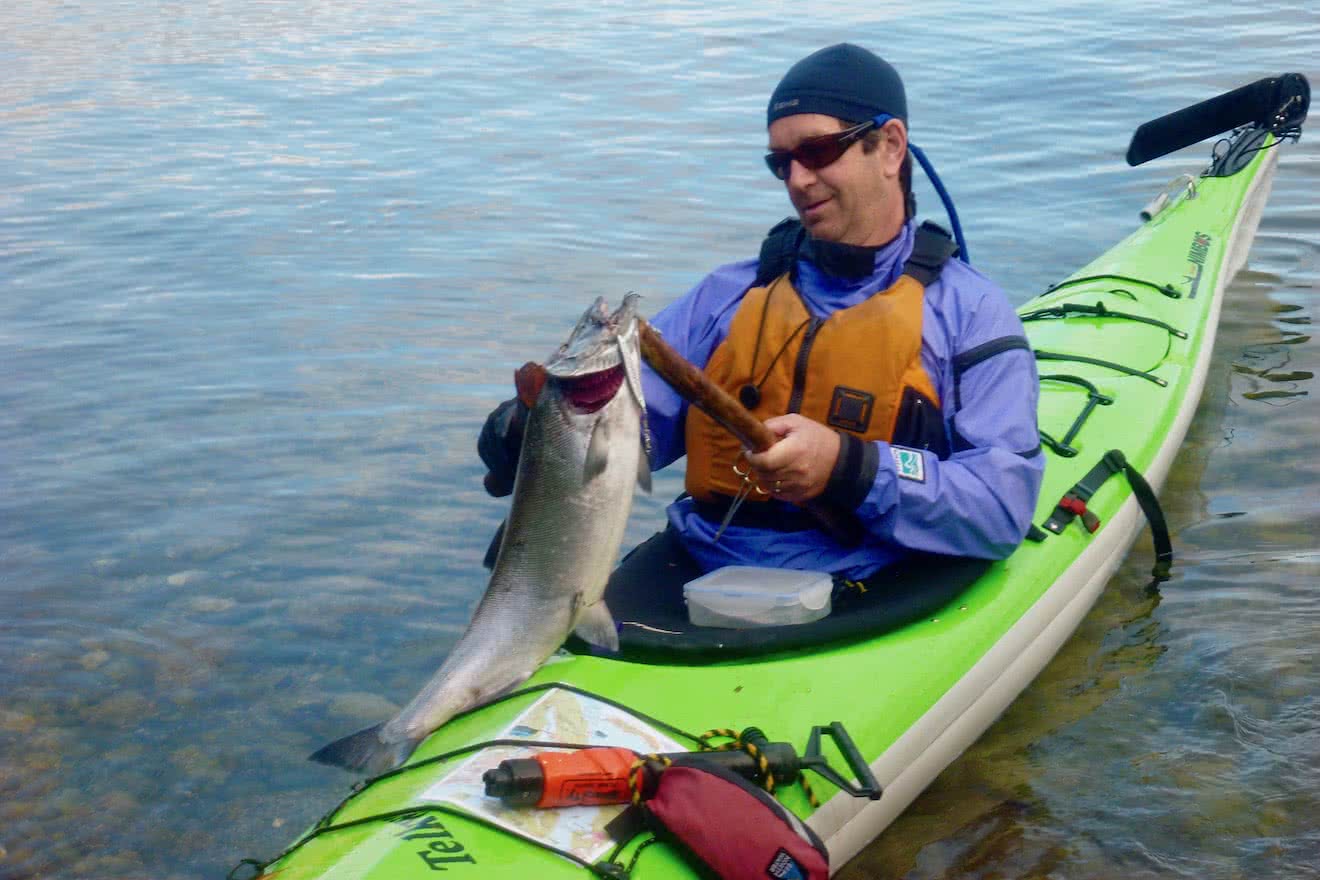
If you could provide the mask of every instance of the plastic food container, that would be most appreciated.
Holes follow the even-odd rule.
[[[833,580],[830,574],[821,572],[764,568],[751,566],[727,566],[685,583],[684,594],[691,622],[698,626],[734,628],[803,624],[822,618],[830,614]]]

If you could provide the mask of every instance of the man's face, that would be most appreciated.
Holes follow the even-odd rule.
[[[852,145],[839,159],[821,169],[811,170],[793,160],[785,185],[790,199],[807,231],[817,239],[861,246],[877,246],[885,244],[897,234],[904,220],[904,202],[899,181],[899,171],[906,148],[906,133],[900,121],[892,120],[884,126],[883,142],[868,154],[860,142]],[[799,114],[779,118],[769,126],[769,150],[793,150],[807,138],[838,133],[844,126],[837,118],[819,114]]]

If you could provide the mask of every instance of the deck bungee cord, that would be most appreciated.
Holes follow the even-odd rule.
[[[1159,319],[1108,309],[1102,302],[1098,301],[1093,305],[1069,303],[1037,309],[1019,316],[1024,323],[1037,320],[1083,316],[1101,318],[1109,318],[1132,321],[1158,327],[1165,330],[1178,339],[1188,339],[1188,334]]]
[[[1161,284],[1144,279],[1118,274],[1101,274],[1072,278],[1048,287],[1044,293],[1053,293],[1066,288],[1098,281],[1114,280],[1129,284],[1144,286],[1153,289],[1171,299],[1180,299],[1183,294],[1169,283]],[[1114,293],[1131,293],[1124,290],[1113,290]]]

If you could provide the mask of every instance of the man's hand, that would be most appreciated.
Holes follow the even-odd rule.
[[[489,470],[484,479],[484,485],[488,493],[497,498],[512,494],[520,454],[522,437],[529,411],[527,406],[516,397],[501,404],[488,417],[482,429],[478,442],[479,455]]]
[[[769,491],[777,498],[799,504],[821,495],[826,487],[839,455],[841,438],[834,430],[797,414],[789,414],[768,419],[764,424],[780,439],[765,452],[747,454],[747,460],[753,468],[753,475],[763,489]]]

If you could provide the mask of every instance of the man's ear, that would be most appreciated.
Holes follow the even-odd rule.
[[[906,126],[900,119],[891,119],[882,126],[884,136],[881,146],[881,151],[884,158],[884,169],[886,176],[897,177],[903,162],[908,152],[908,140]]]

